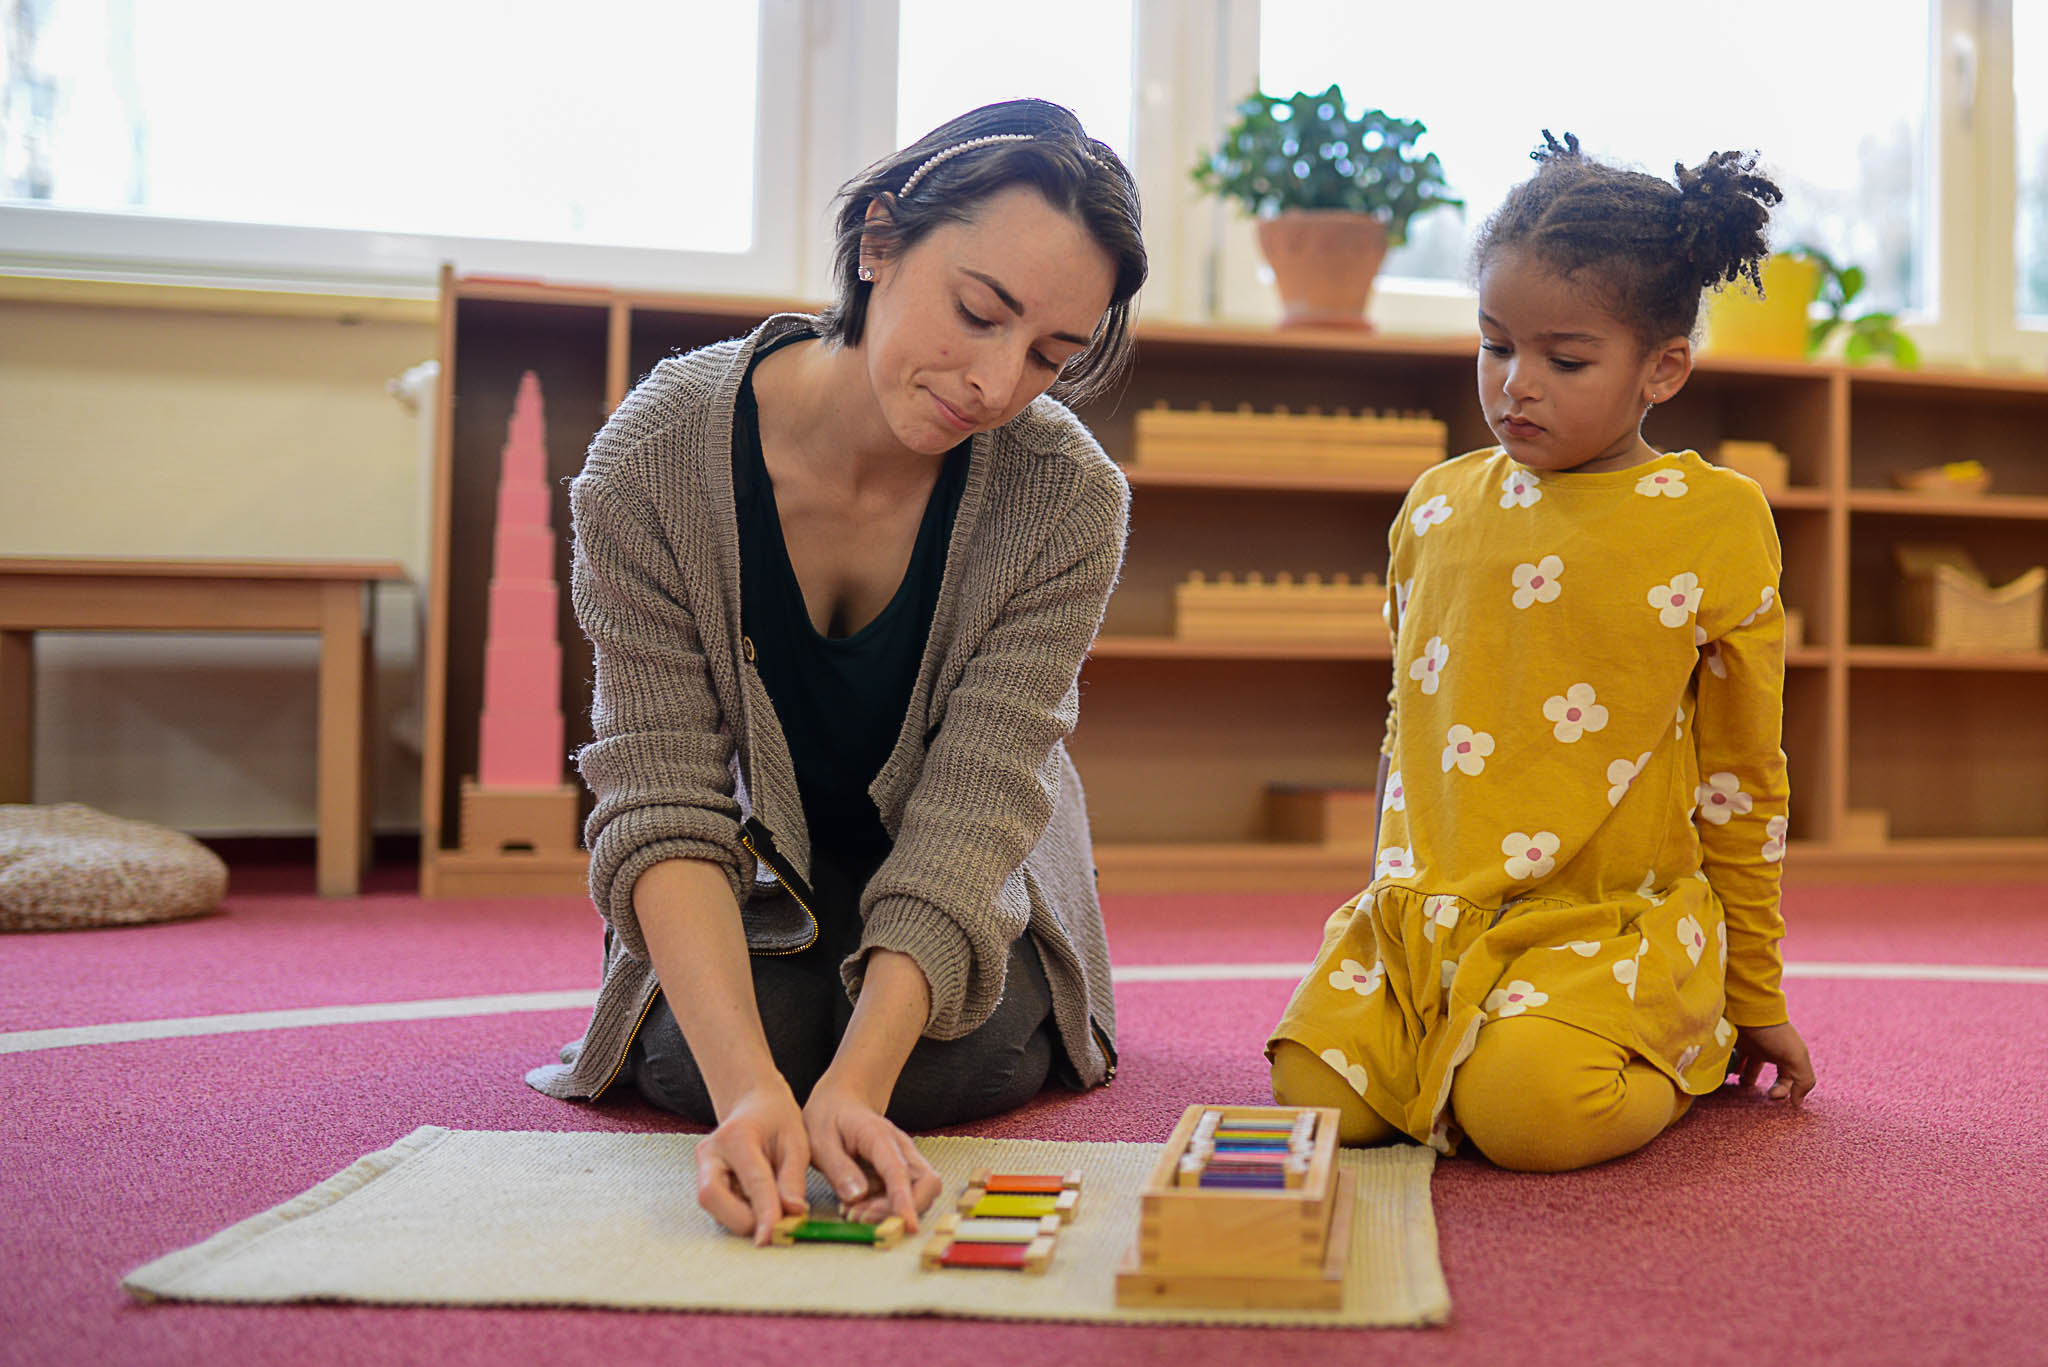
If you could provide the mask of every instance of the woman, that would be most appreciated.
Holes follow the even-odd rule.
[[[1029,99],[988,106],[951,121],[842,186],[836,223],[834,304],[821,315],[777,315],[747,336],[662,362],[601,430],[573,487],[575,607],[595,650],[594,739],[577,761],[597,800],[586,830],[594,901],[608,922],[606,975],[587,1035],[528,1080],[552,1096],[594,1098],[623,1075],[653,1104],[715,1128],[697,1147],[700,1203],[727,1228],[765,1242],[775,1219],[804,1211],[807,1167],[815,1164],[858,1220],[900,1214],[913,1229],[940,1182],[903,1130],[958,1123],[1022,1104],[1055,1075],[1076,1088],[1102,1084],[1114,1073],[1114,1012],[1082,792],[1062,741],[1076,721],[1078,673],[1121,565],[1129,493],[1118,471],[1074,416],[1051,397],[1099,393],[1129,359],[1132,300],[1147,274],[1135,184],[1116,156],[1060,107]]]

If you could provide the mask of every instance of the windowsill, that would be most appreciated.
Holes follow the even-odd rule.
[[[50,304],[71,307],[107,307],[264,316],[324,318],[346,323],[376,322],[432,325],[438,318],[438,301],[431,292],[419,297],[319,291],[304,289],[220,286],[127,279],[86,278],[55,275],[0,273],[0,303]]]

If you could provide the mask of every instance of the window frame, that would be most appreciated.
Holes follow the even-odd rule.
[[[1930,310],[1907,314],[1901,323],[1931,364],[2040,368],[2048,358],[2048,325],[2032,326],[2014,306],[2015,127],[2012,94],[2012,0],[1929,0],[1930,48],[1928,139]],[[1270,284],[1259,278],[1260,264],[1250,221],[1233,210],[1213,213],[1211,263],[1206,288],[1211,318],[1261,326],[1278,319],[1278,305]],[[1384,276],[1375,284],[1371,313],[1377,327],[1388,334],[1463,335],[1474,332],[1474,294],[1465,285]],[[1216,30],[1230,34],[1227,49],[1215,53],[1217,84],[1234,94],[1215,102],[1208,127],[1221,128],[1235,99],[1258,83],[1259,0],[1210,0]]]
[[[788,207],[801,201],[805,110],[778,77],[790,55],[807,53],[812,0],[759,0],[753,231],[749,250],[730,253],[235,222],[21,204],[0,204],[0,274],[404,298],[432,298],[442,263],[453,263],[459,272],[676,291],[787,294],[798,276],[805,222]],[[684,124],[680,136],[703,136],[699,125]]]

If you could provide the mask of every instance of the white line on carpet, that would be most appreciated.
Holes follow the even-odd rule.
[[[567,990],[235,1013],[0,1033],[0,1054],[86,1045],[347,1024],[454,1018],[592,1007],[595,989]],[[2048,985],[2048,967],[1885,963],[1787,963],[1785,978],[2028,984]],[[1306,963],[1174,964],[1128,965],[1113,970],[1113,980],[1122,984],[1294,980],[1306,973]]]

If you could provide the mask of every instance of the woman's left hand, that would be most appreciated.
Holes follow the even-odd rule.
[[[903,1218],[910,1233],[919,1230],[918,1216],[940,1194],[941,1180],[910,1137],[853,1090],[837,1084],[829,1071],[813,1089],[802,1111],[813,1164],[827,1179],[840,1198],[848,1219],[874,1223],[891,1215]]]
[[[1779,1025],[1756,1027],[1739,1027],[1732,1068],[1740,1068],[1740,1086],[1747,1088],[1757,1081],[1764,1063],[1768,1062],[1775,1067],[1775,1078],[1767,1093],[1771,1099],[1799,1102],[1813,1089],[1817,1080],[1808,1049],[1798,1031],[1787,1021]]]

